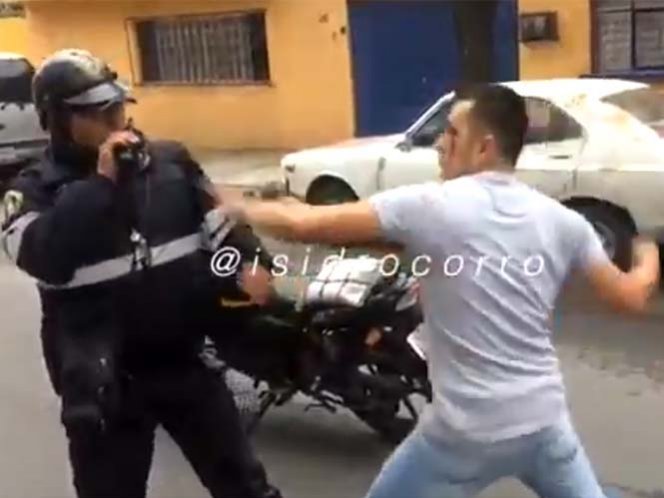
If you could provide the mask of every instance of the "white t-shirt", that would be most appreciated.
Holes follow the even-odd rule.
[[[419,256],[417,270],[428,275],[421,278],[427,352],[434,399],[423,416],[422,428],[433,436],[469,440],[494,441],[532,433],[554,423],[567,414],[565,391],[552,338],[551,319],[555,301],[567,275],[592,263],[609,261],[594,228],[581,215],[522,183],[509,173],[492,171],[441,182],[402,187],[377,194],[369,200],[376,210],[386,237],[403,245],[411,257]]]

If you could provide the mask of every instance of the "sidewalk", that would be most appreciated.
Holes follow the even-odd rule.
[[[192,155],[197,159],[214,183],[221,184],[228,187],[254,188],[272,182],[281,180],[280,159],[290,151],[284,150],[229,150],[207,149],[192,149]]]

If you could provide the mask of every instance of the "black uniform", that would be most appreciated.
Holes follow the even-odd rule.
[[[37,279],[43,309],[42,340],[45,358],[54,389],[63,398],[62,419],[68,435],[76,489],[81,498],[144,498],[156,425],[160,423],[178,444],[214,498],[278,497],[279,493],[268,485],[262,465],[255,459],[241,429],[233,399],[222,380],[204,367],[199,357],[211,314],[219,311],[218,298],[223,286],[234,292],[235,279],[224,283],[209,270],[211,252],[221,246],[233,246],[253,261],[259,242],[248,227],[234,225],[215,209],[209,181],[182,145],[171,142],[149,144],[150,161],[145,168],[133,170],[119,185],[95,173],[97,159],[68,145],[51,145],[40,163],[25,170],[15,181],[5,204],[9,217],[4,226],[4,248],[20,268]]]

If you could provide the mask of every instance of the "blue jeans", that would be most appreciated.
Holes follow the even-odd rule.
[[[503,477],[516,477],[541,498],[609,498],[617,495],[606,495],[600,486],[584,450],[571,423],[566,421],[533,434],[509,440],[492,443],[463,442],[454,444],[431,440],[417,429],[407,438],[388,460],[365,498],[469,498],[477,495],[483,490]]]

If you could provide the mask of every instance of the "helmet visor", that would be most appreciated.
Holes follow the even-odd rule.
[[[127,102],[134,103],[137,101],[129,94],[129,89],[123,85],[117,82],[106,82],[89,89],[84,92],[64,100],[65,103],[74,106],[90,107],[92,106],[104,108],[109,107],[115,104]]]

